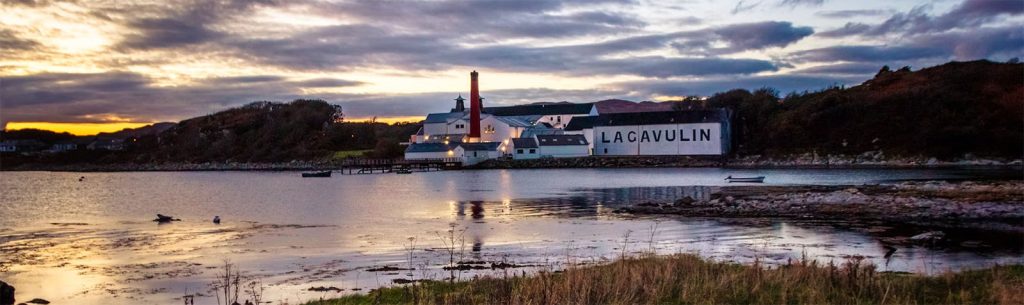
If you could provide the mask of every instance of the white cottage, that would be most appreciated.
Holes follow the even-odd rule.
[[[541,157],[551,157],[555,158],[568,157],[582,157],[590,155],[590,151],[589,144],[583,135],[564,135],[537,135],[536,138],[539,149],[539,153]]]
[[[501,142],[479,142],[477,143],[459,143],[457,147],[454,150],[454,154],[462,158],[462,165],[473,165],[489,159],[493,159],[501,157],[504,146]]]
[[[518,160],[532,159],[536,159],[540,157],[539,148],[535,138],[515,138],[511,140],[512,146],[510,149],[512,152],[513,159]]]

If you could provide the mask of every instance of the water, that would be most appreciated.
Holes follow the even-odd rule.
[[[537,267],[507,270],[513,272],[563,268],[565,263],[602,263],[622,255],[652,248],[661,253],[696,253],[716,260],[748,262],[756,258],[776,263],[802,258],[842,261],[853,255],[863,256],[883,270],[931,273],[1022,261],[1019,236],[978,235],[986,248],[902,247],[891,260],[882,259],[885,224],[757,219],[682,219],[647,217],[625,219],[608,212],[618,206],[636,200],[677,198],[681,194],[701,195],[706,189],[692,186],[724,185],[723,176],[765,175],[767,184],[869,184],[922,179],[1000,179],[1020,173],[962,170],[752,170],[674,169],[564,169],[453,171],[411,174],[341,175],[325,179],[299,178],[298,172],[159,172],[91,173],[2,172],[0,180],[0,279],[17,286],[19,299],[41,298],[85,304],[131,303],[143,302],[168,303],[185,294],[203,293],[196,303],[215,303],[209,288],[225,259],[239,266],[247,275],[263,278],[267,300],[292,302],[341,295],[335,292],[311,292],[307,287],[333,286],[345,289],[340,294],[387,285],[410,272],[370,272],[365,269],[387,265],[414,268],[414,278],[444,278],[451,274],[439,268],[448,261],[444,237],[450,229],[456,231],[458,254],[465,260],[504,261]],[[184,219],[164,226],[150,221],[157,212]],[[463,278],[476,274],[503,275],[506,270],[485,270],[460,274]],[[909,227],[887,230],[913,232],[928,229]],[[220,226],[209,222],[216,214],[225,220]]]

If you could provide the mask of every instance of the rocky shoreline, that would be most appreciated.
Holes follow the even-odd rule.
[[[857,156],[841,156],[833,155],[821,156],[812,153],[782,157],[749,156],[734,158],[725,158],[718,156],[647,156],[599,157],[595,156],[572,158],[547,158],[528,160],[493,159],[462,169],[522,169],[545,168],[637,168],[692,167],[759,168],[835,168],[839,169],[860,168],[868,169],[885,168],[995,168],[1024,169],[1021,159],[1013,160],[983,159],[969,155],[957,160],[940,161],[934,158],[918,157],[911,158],[889,157],[880,152],[868,152]],[[85,164],[81,163],[63,164],[29,163],[12,166],[0,163],[0,171],[59,171],[82,172],[155,171],[287,171],[310,170],[334,170],[342,167],[344,160],[293,160],[288,162],[203,162],[197,163],[185,162]]]
[[[643,202],[615,210],[616,213],[638,215],[675,215],[691,217],[765,217],[811,219],[870,220],[958,227],[982,228],[1024,233],[1024,181],[950,183],[939,181],[923,182],[907,182],[889,185],[836,186],[741,186],[711,187],[708,198],[681,197],[673,202]]]

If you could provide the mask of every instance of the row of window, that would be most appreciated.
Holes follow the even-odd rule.
[[[522,154],[524,153],[524,149],[517,149],[517,154]],[[531,154],[535,154],[536,153],[536,149],[529,149],[529,153]]]

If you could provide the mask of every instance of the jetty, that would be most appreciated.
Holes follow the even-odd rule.
[[[462,166],[462,158],[437,158],[435,159],[417,159],[413,160],[397,159],[354,159],[344,160],[338,168],[338,172],[345,174],[361,174],[384,173],[407,172],[421,172],[460,169]]]

